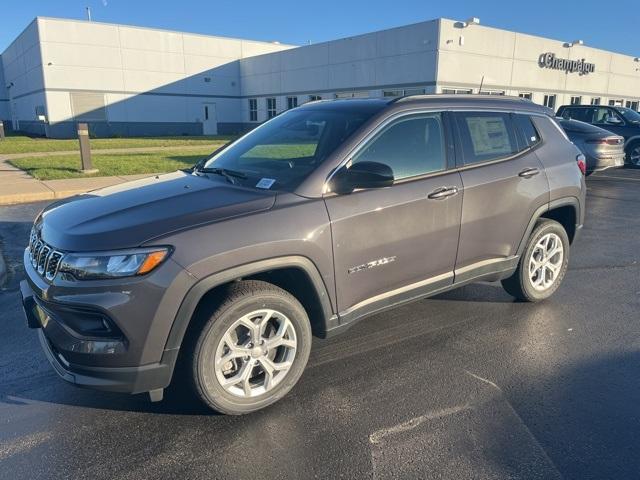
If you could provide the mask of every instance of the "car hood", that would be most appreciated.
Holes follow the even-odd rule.
[[[136,247],[160,236],[197,225],[218,221],[228,218],[269,209],[273,206],[276,196],[274,192],[255,190],[229,184],[222,178],[197,176],[180,171],[174,173],[148,178],[98,190],[50,205],[42,214],[41,234],[44,241],[57,249],[72,251],[94,251]]]

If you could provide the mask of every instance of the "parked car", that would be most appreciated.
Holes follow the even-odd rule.
[[[551,110],[517,98],[432,95],[395,99],[317,101],[282,113],[196,165],[192,171],[181,171],[104,189],[48,206],[36,219],[23,259],[27,278],[20,285],[28,325],[36,329],[47,358],[63,379],[81,386],[132,393],[149,392],[151,400],[159,400],[172,379],[179,378],[209,407],[227,414],[249,413],[276,402],[296,384],[307,363],[313,334],[324,337],[341,332],[363,318],[401,304],[481,280],[499,281],[517,299],[533,302],[545,299],[557,290],[566,274],[570,248],[583,224],[586,187],[575,158],[583,157],[557,124]]]
[[[582,151],[585,156],[586,162],[586,171],[587,175],[595,171],[599,171],[615,167],[620,167],[624,166],[625,157],[624,146],[624,138],[609,131],[577,120],[566,120],[559,117],[558,121],[571,141]]]
[[[625,138],[624,148],[626,156],[626,161],[629,165],[636,166],[640,166],[640,114],[634,110],[628,108],[616,106],[563,105],[558,110],[557,115],[565,119],[574,119],[600,127]]]

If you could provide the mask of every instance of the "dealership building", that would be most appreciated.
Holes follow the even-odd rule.
[[[475,19],[466,22],[438,19],[316,44],[297,46],[95,22],[37,17],[0,56],[0,117],[11,129],[54,137],[74,137],[77,122],[88,122],[95,136],[231,134],[246,130],[287,109],[317,99],[396,96],[423,93],[467,93],[520,96],[553,108],[570,103],[623,105],[637,110],[640,102],[640,59],[587,46],[581,41],[560,41],[483,26]]]

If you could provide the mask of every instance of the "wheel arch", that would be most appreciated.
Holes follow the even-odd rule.
[[[538,221],[543,218],[551,219],[559,222],[565,228],[571,244],[575,238],[578,227],[578,222],[580,218],[580,204],[578,198],[574,197],[563,197],[552,201],[538,208],[531,217],[530,221],[517,249],[517,256],[522,255],[528,239]]]
[[[286,256],[254,262],[213,274],[200,280],[190,289],[180,305],[169,334],[165,347],[165,351],[177,349],[182,345],[183,340],[191,322],[199,307],[209,300],[213,300],[222,290],[224,286],[236,281],[246,279],[255,279],[264,280],[288,291],[296,297],[307,311],[314,334],[320,336],[324,336],[329,328],[337,321],[326,286],[315,264],[306,257],[298,256]]]

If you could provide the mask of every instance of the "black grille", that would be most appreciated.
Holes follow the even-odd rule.
[[[59,266],[63,257],[62,253],[53,249],[53,248],[42,241],[36,229],[32,229],[28,246],[30,259],[33,268],[42,276],[48,280],[53,280],[57,274]]]

